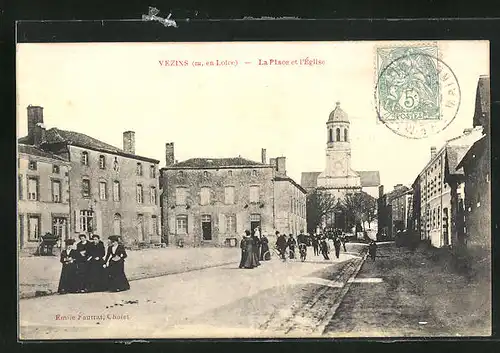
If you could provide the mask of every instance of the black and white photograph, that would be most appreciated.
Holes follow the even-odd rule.
[[[438,337],[487,336],[492,335],[491,254],[490,46],[488,41],[458,41],[162,42],[20,43],[16,44],[18,329],[19,340],[106,339]]]

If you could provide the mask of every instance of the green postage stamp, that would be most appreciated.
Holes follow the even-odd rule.
[[[410,138],[424,138],[439,132],[447,127],[454,120],[460,105],[460,87],[457,79],[451,68],[439,58],[437,45],[421,46],[409,46],[382,47],[376,48],[376,78],[375,101],[378,119],[394,132],[399,135]]]

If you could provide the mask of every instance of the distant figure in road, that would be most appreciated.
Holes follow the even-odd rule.
[[[329,247],[328,242],[326,236],[321,236],[320,242],[320,246],[321,252],[325,260],[329,260],[329,255],[328,257],[329,251]]]
[[[245,230],[246,236],[245,235],[246,241],[245,243],[246,247],[246,251],[245,249],[246,254],[245,261],[243,267],[246,269],[252,269],[258,266],[259,266],[256,256],[255,252],[254,247],[255,246],[253,238],[250,236],[251,234],[249,230]]]
[[[335,236],[333,241],[335,250],[335,255],[338,260],[340,252],[341,245],[341,241],[339,237],[337,236]]]
[[[263,261],[269,261],[270,259],[269,245],[269,241],[267,237],[263,234],[262,233],[260,240],[261,245],[260,260]]]
[[[314,255],[317,256],[319,255],[319,241],[318,236],[317,234],[313,234],[312,237],[312,244],[314,252]]]
[[[66,248],[61,251],[60,257],[60,261],[62,264],[62,268],[58,288],[58,293],[62,294],[69,293],[74,293],[78,291],[78,285],[76,282],[78,278],[77,275],[77,263],[76,265],[77,252],[74,248],[75,239],[65,239]]]
[[[276,247],[278,250],[283,261],[284,260],[285,262],[286,258],[286,254],[287,242],[285,235],[280,234],[279,231],[276,231],[276,235],[277,239],[276,243]]]
[[[377,246],[376,242],[372,240],[369,245],[369,254],[372,260],[375,261],[376,256]]]
[[[261,247],[260,240],[260,233],[258,227],[256,227],[254,233],[253,237],[252,235],[253,245],[253,249],[257,266],[260,266],[260,245]]]
[[[289,255],[290,259],[294,259],[295,257],[295,247],[297,243],[292,234],[290,234],[288,240]]]
[[[124,264],[127,254],[123,245],[119,244],[118,240],[118,236],[111,236],[107,239],[109,239],[111,243],[108,247],[103,267],[108,269],[109,276],[109,280],[108,287],[109,291],[117,292],[122,291],[129,290],[130,286],[125,274],[124,269]]]
[[[247,245],[248,238],[245,233],[242,238],[240,242],[241,256],[240,265],[239,263],[239,268],[244,268],[245,262],[246,262],[247,252],[246,253]]]
[[[100,239],[99,235],[93,233],[92,237],[92,241],[89,245],[87,254],[88,256],[87,289],[90,292],[97,292],[106,290],[107,282],[107,271],[103,267],[104,263],[105,251],[105,247],[103,243]]]
[[[90,244],[87,240],[86,234],[80,234],[79,237],[80,241],[76,244],[77,258],[76,256],[77,278],[78,292],[87,292],[88,288],[88,280],[89,258],[88,252]]]

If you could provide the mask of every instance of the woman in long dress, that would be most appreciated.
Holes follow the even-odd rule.
[[[88,292],[97,292],[106,290],[107,283],[107,272],[105,268],[103,268],[104,263],[105,251],[105,247],[99,236],[96,234],[92,234],[92,241],[88,248],[88,254],[89,258],[87,278]]]
[[[119,244],[118,240],[118,236],[111,236],[108,238],[111,242],[112,245],[108,246],[107,253],[105,258],[103,267],[108,268],[109,280],[108,287],[109,291],[118,292],[127,290],[131,288],[124,272],[124,262],[127,257],[125,249],[123,245]]]
[[[74,248],[74,239],[65,239],[66,248],[61,251],[60,257],[60,261],[62,265],[61,273],[58,288],[58,293],[62,294],[69,293],[76,293],[78,290],[78,286],[77,282],[78,278],[77,273],[77,266],[76,262],[77,256],[77,252]]]
[[[254,241],[250,235],[250,231],[246,229],[245,234],[246,232],[246,239],[245,243],[246,247],[246,252],[247,254],[245,259],[244,268],[249,269],[250,269],[254,268],[258,266],[254,249]]]
[[[263,234],[261,237],[260,241],[261,243],[261,249],[260,260],[263,261],[269,261],[271,256],[269,250],[269,241],[267,237]]]
[[[260,260],[259,262],[260,256],[260,248],[261,244],[260,241],[260,237],[257,236],[257,234],[259,234],[257,227],[256,231],[252,237],[253,243],[253,251],[255,259],[256,265],[256,266],[260,266]]]
[[[241,240],[240,242],[241,256],[240,265],[239,263],[239,268],[244,268],[244,267],[246,260],[247,254],[246,250],[247,244],[246,246],[247,237],[244,235]]]

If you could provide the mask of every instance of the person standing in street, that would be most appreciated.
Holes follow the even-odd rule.
[[[312,243],[314,255],[317,256],[319,255],[319,241],[318,236],[317,234],[313,234],[312,237]]]
[[[245,244],[246,246],[246,256],[244,266],[245,269],[252,269],[258,266],[257,261],[256,254],[254,248],[255,244],[253,238],[251,237],[251,233],[249,230],[245,230],[245,234],[246,240]]]
[[[76,281],[78,280],[76,259],[78,255],[76,250],[74,248],[74,239],[65,239],[66,248],[61,251],[60,257],[60,261],[62,265],[61,273],[58,288],[58,293],[61,294],[70,293],[74,293],[78,291],[78,285]]]
[[[373,239],[369,244],[369,254],[373,262],[374,261],[375,261],[377,249],[377,245],[375,241]]]
[[[337,236],[335,236],[333,242],[334,242],[335,254],[336,258],[338,259],[339,257],[341,245],[341,241],[339,237]]]
[[[247,238],[245,233],[242,238],[240,242],[241,256],[240,265],[239,263],[239,268],[244,268],[244,267],[246,260],[247,255],[246,251],[247,247],[247,243],[246,245],[248,239]]]
[[[283,261],[286,261],[286,255],[287,241],[285,235],[280,234],[279,231],[276,231],[276,235],[277,239],[276,243],[276,247],[278,250]]]
[[[260,266],[260,245],[261,247],[260,240],[260,232],[258,227],[256,227],[254,233],[252,237],[253,243],[253,248],[256,264],[258,266]]]
[[[109,272],[109,282],[108,287],[109,291],[116,292],[128,290],[130,289],[130,286],[124,271],[124,264],[127,254],[123,245],[118,242],[119,237],[113,235],[108,238],[111,244],[108,246],[107,253],[105,258],[103,267],[108,268]]]
[[[261,245],[260,260],[263,261],[269,261],[270,259],[269,245],[269,241],[267,237],[263,234],[262,233],[260,240]]]
[[[77,280],[78,292],[83,293],[88,291],[88,280],[89,258],[88,252],[90,244],[87,240],[86,234],[80,234],[79,237],[80,241],[76,245],[77,256],[76,260],[77,274]]]
[[[346,238],[345,234],[342,233],[340,237],[341,242],[345,253],[346,251],[347,253],[346,246]]]
[[[100,239],[99,235],[93,234],[91,243],[89,243],[88,252],[89,259],[88,263],[87,282],[87,288],[89,292],[98,292],[106,290],[107,274],[106,276],[107,271],[103,267],[104,263],[105,251],[105,247],[103,243]]]
[[[289,236],[288,243],[289,253],[290,259],[294,259],[295,257],[295,251],[296,241],[291,233]]]
[[[325,260],[329,260],[329,255],[328,257],[329,251],[329,247],[328,242],[326,236],[321,236],[320,245],[321,252]]]

